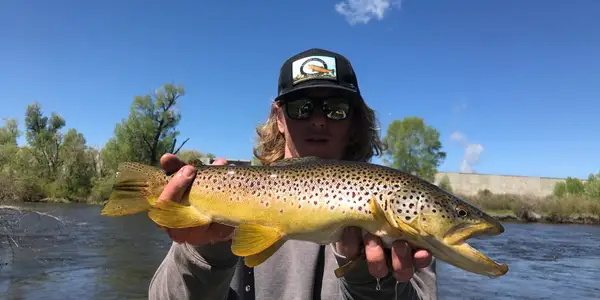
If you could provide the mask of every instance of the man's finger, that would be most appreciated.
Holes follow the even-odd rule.
[[[210,237],[207,231],[210,225],[205,225],[207,226],[203,226],[181,229],[178,230],[185,230],[185,242],[191,245],[195,245],[198,246],[206,244],[210,242]]]
[[[396,280],[401,282],[405,282],[409,281],[412,277],[414,272],[414,268],[412,250],[408,244],[404,241],[395,241],[392,246],[392,264],[394,271],[394,276]]]
[[[368,265],[368,268],[371,275],[377,278],[381,278],[386,276],[389,271],[386,263],[386,259],[385,254],[381,241],[378,237],[371,234],[366,234],[364,238],[365,248],[365,254]]]
[[[349,227],[344,229],[340,242],[336,243],[336,247],[337,251],[344,256],[349,259],[354,259],[360,254],[361,228]]]
[[[419,250],[414,251],[414,263],[416,268],[424,268],[430,265],[432,261],[432,256],[429,252],[429,251],[421,249],[417,249]]]
[[[223,165],[227,164],[227,160],[222,158],[218,158],[213,161],[212,165]]]
[[[167,229],[167,232],[170,238],[174,241],[181,244],[181,243],[185,243],[188,238],[188,229],[181,229],[177,228],[175,229]]]
[[[182,168],[174,175],[170,181],[165,187],[159,197],[159,201],[169,200],[168,201],[180,202],[188,186],[193,182],[195,174],[195,168],[191,166],[187,165]]]
[[[161,168],[168,174],[171,174],[178,171],[180,169],[186,164],[175,155],[170,153],[165,153],[160,159]]]

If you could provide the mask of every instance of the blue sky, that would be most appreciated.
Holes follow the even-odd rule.
[[[254,127],[266,118],[271,100],[276,94],[278,72],[282,61],[300,51],[318,46],[342,53],[351,60],[358,74],[360,86],[367,101],[378,113],[383,133],[392,120],[417,115],[440,131],[447,158],[441,167],[442,171],[460,171],[465,156],[477,173],[557,177],[574,176],[584,178],[600,169],[600,17],[600,1],[512,0],[465,0],[445,1],[409,0],[394,3],[384,0],[340,2],[343,0],[269,1],[264,7],[253,1],[65,1],[13,1],[0,3],[0,118],[15,117],[22,123],[26,105],[38,100],[45,113],[58,112],[66,119],[67,125],[84,133],[89,144],[101,146],[112,136],[115,123],[126,117],[133,97],[147,93],[164,83],[173,82],[184,85],[188,93],[178,105],[183,115],[180,139],[190,138],[187,146],[232,159],[250,159],[254,137]]]

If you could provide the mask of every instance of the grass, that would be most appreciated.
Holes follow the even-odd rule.
[[[529,221],[534,221],[554,223],[569,223],[600,224],[600,199],[596,199],[580,196],[575,196],[557,197],[553,196],[543,197],[536,197],[505,194],[493,194],[489,192],[481,192],[476,195],[461,196],[468,202],[482,209],[491,215],[504,220]]]

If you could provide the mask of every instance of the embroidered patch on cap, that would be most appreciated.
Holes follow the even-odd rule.
[[[304,81],[315,79],[320,79],[337,80],[336,60],[332,57],[322,56],[310,56],[294,61],[292,64],[292,71],[293,85],[297,84]]]

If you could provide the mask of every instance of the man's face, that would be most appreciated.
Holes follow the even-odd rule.
[[[337,118],[344,115],[348,104],[352,106],[352,103],[336,95],[324,90],[314,90],[296,99],[281,107],[277,107],[278,111],[278,123],[279,131],[285,135],[286,141],[286,157],[309,156],[316,156],[324,158],[342,159],[349,138],[351,119],[352,114],[349,114],[347,118],[340,120],[331,120],[327,115]],[[308,117],[303,119],[296,119],[287,114],[286,109],[297,117],[299,116]],[[325,113],[322,109],[322,104],[325,104]]]

